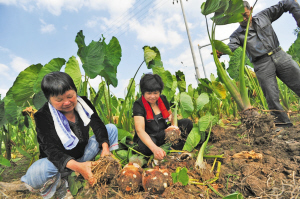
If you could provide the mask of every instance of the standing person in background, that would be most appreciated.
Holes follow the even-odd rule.
[[[254,70],[268,104],[269,109],[273,111],[271,113],[276,117],[275,124],[278,126],[289,127],[293,125],[288,117],[286,112],[284,112],[279,100],[279,91],[276,76],[280,79],[292,90],[300,97],[300,72],[299,65],[285,52],[281,48],[277,37],[272,27],[272,23],[278,19],[284,12],[290,12],[293,16],[299,28],[300,25],[300,7],[296,0],[282,0],[277,4],[261,11],[251,18],[250,17],[250,13],[252,8],[246,0],[244,3],[245,13],[243,13],[244,20],[240,22],[240,26],[233,33],[230,37],[230,41],[228,45],[232,52],[240,46],[243,47],[247,23],[250,19],[250,25],[249,29],[246,49],[247,55],[254,66]],[[223,54],[217,51],[218,58]]]
[[[61,72],[53,72],[46,75],[43,79],[41,85],[42,90],[48,102],[40,109],[34,115],[36,126],[37,135],[40,151],[40,159],[32,164],[25,175],[21,179],[30,191],[40,193],[45,198],[51,198],[55,193],[55,198],[73,198],[68,189],[68,184],[65,178],[73,171],[79,172],[91,184],[95,182],[91,169],[92,161],[100,151],[102,157],[106,155],[110,155],[110,151],[118,149],[118,129],[112,124],[104,125],[90,101],[85,97],[81,97],[77,96],[77,90],[72,79],[68,74]],[[91,126],[94,135],[89,138],[89,130]]]
[[[174,131],[172,130],[181,131],[182,138],[187,138],[188,135],[193,128],[193,124],[191,120],[187,119],[182,119],[178,121],[178,126],[169,126],[165,120],[172,121],[172,114],[169,103],[164,95],[161,95],[164,85],[162,80],[160,76],[156,74],[145,74],[140,81],[140,89],[143,95],[138,100],[134,102],[133,108],[133,112],[136,134],[135,132],[134,141],[138,144],[140,152],[146,155],[154,154],[154,158],[159,160],[163,159],[166,155],[166,153],[160,146],[165,143],[165,134]],[[177,150],[181,150],[185,144],[185,140],[182,140],[177,144],[171,147]]]

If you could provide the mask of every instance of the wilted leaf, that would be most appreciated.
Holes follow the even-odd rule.
[[[213,91],[219,98],[224,99],[226,98],[226,90],[224,86],[219,82],[215,81],[212,81],[211,88],[212,86]]]

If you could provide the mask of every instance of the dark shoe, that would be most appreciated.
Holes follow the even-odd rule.
[[[70,190],[68,188],[68,183],[66,179],[61,179],[58,185],[57,186],[57,187],[54,198],[61,199],[72,199],[74,198],[70,192]]]
[[[275,126],[278,127],[283,127],[286,128],[291,127],[294,125],[291,123],[275,123]]]

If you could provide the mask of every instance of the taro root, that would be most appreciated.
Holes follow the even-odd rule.
[[[94,183],[90,183],[92,187],[97,183],[100,184],[108,183],[118,174],[121,169],[121,165],[120,164],[117,160],[110,156],[105,156],[98,159],[92,167],[93,178],[95,178]]]
[[[175,130],[170,129],[166,129],[165,132],[165,139],[166,143],[171,143],[169,144],[175,145],[180,141],[181,137],[181,133],[179,129],[173,129]]]
[[[119,175],[117,179],[117,180],[119,187],[120,190],[125,193],[133,193],[139,191],[142,181],[142,174],[143,170],[140,166],[139,164],[131,162],[124,166]]]
[[[175,145],[180,141],[181,137],[181,131],[178,129],[168,129],[168,127],[165,131],[165,139],[166,143],[171,143],[169,144]],[[175,103],[176,105],[172,114],[173,115],[171,123],[173,127],[174,126],[178,127],[177,110],[177,104]]]
[[[159,167],[157,166],[152,169],[148,170],[143,173],[142,181],[143,187],[146,190],[144,191],[148,191],[152,194],[159,194],[163,193],[166,188],[172,183],[172,180],[169,179],[172,178],[169,171],[166,169],[159,169]]]

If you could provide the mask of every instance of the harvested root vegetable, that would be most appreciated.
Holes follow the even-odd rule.
[[[108,183],[118,174],[121,169],[121,165],[120,164],[117,160],[110,156],[104,156],[106,157],[102,157],[94,163],[97,163],[92,166],[92,167],[93,178],[97,179],[92,183],[90,183],[92,187],[96,184],[101,184]]]
[[[173,145],[177,144],[181,139],[181,133],[179,129],[166,129],[165,132],[165,139],[166,143],[169,143]]]
[[[131,162],[124,166],[119,175],[117,179],[117,180],[119,187],[120,190],[125,193],[133,193],[139,191],[142,181],[142,175],[143,169],[137,163],[133,163]]]
[[[261,153],[257,153],[252,150],[253,151],[247,152],[249,151],[243,151],[239,153],[237,153],[232,156],[233,158],[246,159],[262,159],[263,155]]]
[[[148,191],[152,194],[159,194],[163,193],[166,188],[171,185],[172,181],[172,178],[169,171],[166,169],[165,168],[161,169],[157,166],[152,169],[148,170],[143,173],[142,181],[143,187],[146,190],[144,191]]]

